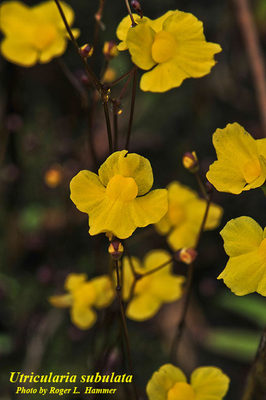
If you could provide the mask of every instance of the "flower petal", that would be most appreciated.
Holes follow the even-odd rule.
[[[138,25],[129,29],[126,40],[133,63],[137,65],[140,69],[148,70],[154,66],[155,62],[152,57],[152,45],[154,40],[155,34],[153,30],[150,26],[148,21],[144,21]]]
[[[141,90],[145,91],[156,92],[164,92],[173,88],[180,86],[183,81],[187,76],[184,71],[180,69],[173,59],[161,64],[159,64],[150,71],[143,74],[141,78],[140,85]]]
[[[59,28],[65,30],[65,26],[61,16],[57,7],[54,1],[46,1],[36,5],[32,8],[32,12],[34,16],[34,18],[43,23],[51,22]],[[70,5],[60,0],[60,4],[61,6],[69,26],[71,26],[74,20],[75,15],[73,10]]]
[[[218,161],[216,161],[211,165],[206,178],[215,186],[217,190],[237,194],[252,187],[257,187],[261,185],[265,179],[264,167],[261,163],[259,156],[256,142],[254,138],[248,133],[237,123],[229,124],[223,129],[217,129],[213,136],[213,143],[216,150]],[[251,184],[251,186],[244,188],[247,183]]]
[[[218,277],[218,279],[223,279],[226,286],[230,288],[232,292],[239,296],[246,295],[250,293],[256,292],[261,281],[264,277],[266,272],[266,267],[265,263],[258,250],[255,251],[239,255],[240,256],[230,257],[228,262],[225,268],[222,272]]]
[[[190,201],[187,205],[187,213],[189,221],[194,225],[196,230],[199,231],[202,222],[206,209],[206,201],[198,198],[198,199]],[[211,203],[209,209],[207,219],[203,230],[211,230],[216,228],[220,223],[223,213],[223,208],[218,205]]]
[[[170,10],[168,11],[160,17],[155,19],[156,20],[149,20],[149,24],[152,29],[156,32],[158,32],[162,30],[163,28],[163,24],[167,18],[177,12],[175,11]]]
[[[70,294],[66,294],[64,295],[57,295],[49,297],[49,301],[52,306],[60,308],[67,308],[71,306],[72,304],[72,297]]]
[[[166,400],[168,391],[173,387],[175,383],[180,382],[185,382],[187,381],[185,376],[181,370],[171,364],[166,364],[161,366],[159,370],[153,373],[153,374],[147,385],[146,389],[148,396],[149,400]]]
[[[25,31],[27,31],[32,21],[31,20],[30,7],[29,7],[21,2],[17,1],[5,1],[0,6],[0,29],[4,34],[8,35],[12,34],[13,37],[18,36],[24,35]]]
[[[198,233],[198,230],[196,230],[194,225],[187,221],[188,222],[184,223],[177,227],[173,229],[167,237],[167,241],[172,249],[176,251],[183,248],[187,248],[194,247],[195,245]]]
[[[24,67],[29,67],[35,65],[38,60],[38,52],[29,44],[19,39],[15,39],[7,37],[2,41],[1,46],[1,52],[6,59],[11,62],[20,65]]]
[[[167,265],[167,266],[158,271],[156,274],[164,274],[162,275],[168,274],[172,270],[173,264],[172,257],[170,253],[168,251],[159,249],[157,250],[153,250],[147,253],[145,256],[143,264],[144,264],[143,272],[147,272],[165,263],[167,263]],[[171,260],[168,264],[167,262],[170,260]]]
[[[191,376],[191,384],[194,390],[196,395],[194,400],[220,400],[224,397],[228,390],[230,380],[219,368],[213,367],[202,367],[195,369]]]
[[[83,212],[89,213],[92,208],[94,210],[97,205],[104,199],[105,193],[105,188],[101,183],[97,175],[87,170],[83,170],[73,177],[70,183],[70,189],[71,193],[70,197],[78,209]]]
[[[72,273],[67,276],[64,286],[67,291],[72,292],[79,288],[81,284],[82,284],[86,281],[87,277],[87,275],[85,274],[78,274]]]
[[[90,282],[93,286],[95,293],[96,296],[93,305],[98,308],[103,308],[108,306],[113,301],[114,297],[114,291],[111,280],[110,279],[108,275],[104,275],[90,280]]]
[[[256,142],[257,147],[258,151],[259,154],[262,155],[265,159],[266,157],[266,138],[262,138],[264,139],[257,139]]]
[[[153,278],[150,290],[153,295],[162,302],[165,303],[172,302],[178,300],[182,296],[183,290],[182,286],[185,280],[185,278],[181,276],[174,276],[173,274],[165,275],[160,275],[158,271],[153,274]]]
[[[197,41],[197,42],[206,40],[203,31],[203,23],[196,18],[193,14],[176,10],[169,13],[169,14],[165,20],[163,25],[163,29],[167,31],[172,33],[178,41]]]
[[[84,330],[91,328],[94,324],[97,318],[97,315],[95,311],[90,308],[86,307],[82,307],[79,305],[74,305],[71,309],[71,313],[70,311],[72,323],[78,327],[79,329]]]
[[[160,300],[149,293],[144,293],[134,297],[130,302],[127,309],[126,313],[127,317],[133,320],[140,321],[141,321],[152,318],[157,312],[162,304]]]
[[[137,227],[144,227],[150,224],[153,224],[159,221],[165,214],[167,212],[168,206],[167,189],[156,189],[141,197],[137,197],[135,200],[130,203],[131,210],[130,211],[132,217]]]
[[[236,256],[247,253],[257,250],[263,238],[263,231],[259,224],[253,219],[249,217],[243,216],[238,218],[230,220],[225,226],[220,233],[224,241],[224,246],[226,253],[230,256]]]
[[[56,39],[52,42],[50,46],[42,50],[40,54],[40,60],[39,58],[40,63],[45,63],[49,62],[52,58],[62,55],[65,51],[67,46],[67,41],[65,37],[61,35],[57,35]]]
[[[102,164],[98,172],[100,180],[105,187],[114,175],[119,174],[125,177],[132,177],[136,181],[138,188],[138,195],[140,196],[148,192],[151,188],[153,184],[153,175],[151,165],[148,159],[139,155],[135,153],[129,153],[125,150],[115,152],[108,157],[106,161]]]
[[[118,46],[118,50],[121,51],[125,50],[128,48],[127,45],[126,40],[129,29],[132,27],[132,23],[131,19],[129,15],[128,15],[122,19],[117,28],[116,33],[117,36],[121,41]],[[148,20],[148,18],[144,17],[141,19],[139,15],[134,13],[132,14],[134,19],[134,20],[137,24],[141,23],[142,20]]]

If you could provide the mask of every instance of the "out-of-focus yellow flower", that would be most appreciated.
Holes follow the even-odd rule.
[[[133,62],[140,68],[144,70],[151,70],[143,75],[140,82],[140,88],[144,91],[163,92],[181,85],[185,78],[198,78],[207,75],[215,64],[214,54],[221,52],[221,47],[217,44],[207,42],[203,32],[203,24],[192,14],[176,10],[174,11],[169,11],[159,18],[152,20],[146,17],[142,18],[134,14],[135,21],[137,25],[132,28],[129,16],[125,17],[120,23],[117,29],[117,36],[122,41],[117,48],[120,50],[129,50]]]
[[[62,181],[62,176],[63,178],[61,166],[57,165],[54,165],[46,171],[44,176],[44,180],[47,186],[51,188],[56,188]]]
[[[103,78],[103,82],[108,83],[114,81],[116,77],[116,72],[113,68],[109,67],[108,67],[105,72]]]
[[[98,175],[86,170],[80,171],[71,181],[70,185],[71,195],[71,199],[79,210],[88,214],[89,218],[90,234],[95,235],[104,232],[110,232],[115,236],[121,239],[129,237],[137,227],[143,227],[155,223],[160,220],[167,211],[168,205],[166,189],[159,189],[150,191],[153,184],[153,175],[150,163],[146,158],[134,153],[128,153],[126,149],[111,154],[98,170]]]
[[[0,30],[4,33],[4,38],[1,44],[1,51],[3,55],[7,60],[25,67],[30,67],[38,62],[42,63],[46,63],[65,52],[67,44],[67,33],[64,24],[54,1],[47,1],[32,7],[30,7],[19,1],[8,1],[0,4]],[[71,7],[62,1],[60,2],[69,25],[72,25],[74,18],[74,13]],[[79,34],[79,30],[73,28],[72,32],[76,38]]]
[[[225,268],[222,273],[218,276],[218,279],[223,279],[225,284],[237,295],[242,296],[253,292],[257,292],[266,297],[266,228],[263,230],[256,221],[249,217],[244,216],[230,220],[222,230],[221,235],[224,241],[224,247],[229,259]]]
[[[49,298],[50,303],[55,307],[64,308],[70,307],[70,313],[72,322],[80,329],[85,330],[93,326],[97,318],[97,315],[94,308],[99,309],[109,306],[113,300],[114,296],[114,292],[110,278],[106,275],[100,276],[92,279],[88,281],[86,274],[69,274],[65,282],[65,288],[68,293],[63,295],[53,296]]]
[[[235,194],[239,194],[244,190],[248,190],[262,186],[266,178],[266,139],[260,139],[256,140],[237,123],[229,124],[223,129],[217,129],[213,136],[213,142],[217,155],[217,160],[211,165],[207,174],[207,178],[218,191],[227,192]]]
[[[171,364],[162,365],[159,370],[154,373],[148,383],[146,389],[149,400],[222,400],[226,394],[228,390],[230,379],[219,368],[213,367],[200,367],[194,370],[190,378],[190,383],[188,383],[186,377],[181,369]]]
[[[173,264],[171,261],[169,264],[156,272],[141,278],[136,282],[134,289],[133,296],[127,308],[126,314],[128,318],[139,321],[145,320],[153,317],[164,303],[172,302],[180,298],[182,294],[182,285],[184,281],[184,277],[171,274]],[[131,261],[133,264],[135,271],[140,274],[144,274],[165,263],[171,259],[171,255],[167,251],[161,250],[154,250],[147,254],[142,264],[137,258],[131,256]],[[123,297],[125,301],[129,301],[134,280],[129,258],[125,257],[123,260]]]
[[[159,234],[167,235],[167,241],[174,251],[184,248],[190,248],[195,246],[200,227],[203,219],[206,208],[206,201],[198,197],[197,193],[176,181],[173,181],[168,187],[169,208],[166,214],[155,226]],[[213,203],[210,206],[204,230],[210,230],[215,229],[219,224],[223,211],[221,207]]]

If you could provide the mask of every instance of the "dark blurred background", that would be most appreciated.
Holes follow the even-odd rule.
[[[81,102],[80,94],[71,84],[62,69],[63,61],[79,81],[82,75],[82,65],[70,42],[60,62],[56,59],[48,64],[25,68],[10,64],[0,56],[0,99],[1,163],[0,178],[1,188],[0,223],[2,234],[0,245],[1,262],[0,279],[0,400],[9,400],[15,398],[8,383],[10,371],[68,372],[90,374],[101,359],[104,334],[101,324],[104,316],[100,315],[98,323],[91,330],[81,331],[71,324],[68,311],[53,309],[47,299],[50,295],[62,292],[65,277],[71,272],[86,272],[90,278],[106,272],[108,240],[102,235],[93,238],[88,235],[87,216],[77,211],[69,197],[69,181],[78,171],[85,168],[95,170],[88,146],[88,115]],[[216,128],[223,128],[229,122],[239,122],[256,138],[262,137],[259,112],[246,48],[237,21],[235,9],[231,1],[209,0],[174,1],[142,0],[144,15],[155,18],[172,8],[192,13],[203,21],[207,40],[221,44],[223,51],[215,57],[218,62],[209,75],[203,78],[185,80],[181,87],[162,94],[143,93],[138,88],[131,146],[131,151],[139,152],[152,162],[156,187],[163,187],[175,179],[197,190],[195,179],[182,166],[182,153],[196,149],[201,164],[203,177],[215,155],[211,139]],[[264,297],[254,295],[236,297],[216,278],[226,264],[226,258],[218,230],[204,233],[201,243],[188,322],[179,357],[179,365],[188,374],[199,365],[220,366],[232,380],[226,400],[240,399],[244,382],[257,348],[261,331],[266,321]],[[159,366],[169,361],[168,354],[169,345],[179,313],[178,304],[166,305],[153,319],[143,323],[129,321],[129,326],[137,384],[143,394],[149,378]],[[237,196],[215,192],[214,201],[223,206],[224,214],[221,227],[230,219],[243,215],[251,216],[264,227],[265,208],[263,192],[258,189]],[[119,22],[126,14],[125,2],[106,0],[102,21],[107,29],[100,31],[99,44],[91,61],[98,75],[103,66],[102,46],[105,40],[116,40],[115,31]],[[98,1],[68,1],[76,13],[74,26],[81,29],[80,45],[92,41],[94,26],[94,15],[98,7]],[[156,248],[167,248],[164,238],[160,237],[149,227],[136,233],[127,243],[132,254],[141,257],[149,250]],[[105,159],[108,153],[106,130],[101,105],[99,101],[95,110],[92,130],[99,164]],[[266,0],[258,0],[251,3],[261,45],[265,56],[266,42]],[[129,115],[130,95],[129,90],[122,103],[123,113],[119,117],[120,149],[123,148]],[[110,62],[117,78],[131,68],[130,59],[126,51]],[[106,361],[103,370],[124,371],[118,346]],[[116,336],[117,324],[109,332],[111,338]],[[185,269],[176,264],[175,271],[185,273]],[[119,398],[128,398],[121,388]],[[36,5],[35,1],[24,1]]]

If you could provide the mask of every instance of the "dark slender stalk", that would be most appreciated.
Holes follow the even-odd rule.
[[[194,262],[188,266],[188,271],[186,284],[183,297],[183,304],[181,316],[176,328],[175,334],[173,340],[170,351],[170,360],[175,364],[177,355],[178,349],[184,330],[187,313],[192,292],[192,286],[195,266]],[[208,215],[211,202],[211,197],[210,195],[206,201],[206,207],[205,211],[199,231],[196,241],[195,248],[197,248],[202,234],[205,226]]]
[[[145,273],[141,274],[141,277],[145,277],[154,273],[160,270],[165,267],[170,263],[175,260],[173,256],[172,258],[168,260],[159,266],[153,269],[148,271]]]
[[[97,91],[93,89],[92,95],[91,106],[89,110],[88,108],[88,133],[87,138],[90,151],[93,162],[96,168],[98,165],[98,160],[95,148],[93,130],[93,125],[94,117],[97,101]]]
[[[207,200],[209,196],[208,196],[205,185],[204,184],[200,176],[199,171],[196,171],[194,174],[196,179],[201,192],[204,198]]]
[[[116,284],[116,289],[117,297],[119,304],[121,318],[124,337],[125,339],[126,348],[128,361],[130,372],[134,379],[133,366],[131,354],[130,345],[129,335],[126,320],[125,313],[122,296],[122,288],[120,278],[118,260],[115,260],[115,265],[116,279],[117,283]],[[135,400],[137,400],[138,396],[136,386],[133,378],[133,387]]]
[[[114,142],[114,150],[115,152],[118,148],[118,107],[116,101],[114,101],[113,106],[113,124]]]
[[[99,6],[97,11],[95,14],[95,24],[94,31],[93,44],[94,50],[96,47],[98,42],[99,34],[100,27],[103,26],[104,29],[104,27],[102,21],[102,17],[105,1],[106,0],[100,0],[99,2]]]
[[[68,80],[75,89],[79,94],[81,99],[81,104],[84,109],[88,108],[88,96],[87,92],[82,85],[81,85],[79,81],[68,67],[62,58],[57,58],[57,62],[62,71]]]
[[[89,66],[87,62],[86,58],[82,57],[79,46],[76,40],[68,23],[62,8],[60,4],[59,0],[54,0],[56,4],[66,29],[73,44],[75,46],[76,50],[82,61],[87,74],[97,90],[102,94],[102,86],[100,82],[96,76],[93,71]]]
[[[126,5],[129,15],[131,19],[132,25],[133,27],[137,25],[136,24],[134,20],[130,6],[128,0],[125,0]]]
[[[110,87],[112,87],[119,83],[120,81],[124,79],[134,71],[134,66],[132,69],[125,73],[115,80],[107,85]]]
[[[110,155],[113,151],[113,147],[112,132],[110,120],[108,104],[107,101],[103,100],[104,113],[105,115],[107,131],[109,147],[109,153]]]
[[[135,104],[136,94],[137,76],[137,68],[136,66],[133,72],[133,82],[132,89],[131,106],[130,113],[129,122],[126,140],[126,144],[125,149],[129,149],[130,139],[132,130],[132,126],[134,114]]]
[[[266,378],[265,380],[266,374],[266,327],[263,332],[258,350],[252,367],[248,378],[247,383],[242,400],[265,400],[266,396]]]

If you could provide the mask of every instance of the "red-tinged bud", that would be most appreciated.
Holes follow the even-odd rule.
[[[196,258],[198,254],[198,252],[193,248],[183,248],[176,253],[175,257],[177,261],[180,261],[188,265],[193,263]]]
[[[195,151],[191,152],[188,152],[184,154],[182,159],[183,165],[183,166],[191,172],[193,173],[197,172],[199,168],[197,155],[196,155]]]
[[[124,250],[124,248],[122,244],[118,239],[114,239],[110,244],[108,248],[108,251],[110,255],[111,255],[114,260],[119,260],[123,254]]]
[[[141,17],[142,19],[143,15],[142,8],[140,2],[136,0],[132,0],[131,3],[131,5],[135,12],[137,12]]]
[[[94,49],[91,45],[87,44],[84,44],[84,45],[80,47],[80,53],[83,58],[87,58],[92,56]]]
[[[118,50],[116,45],[114,41],[106,41],[104,44],[103,49],[103,53],[107,60],[111,60],[112,59],[118,55]]]

